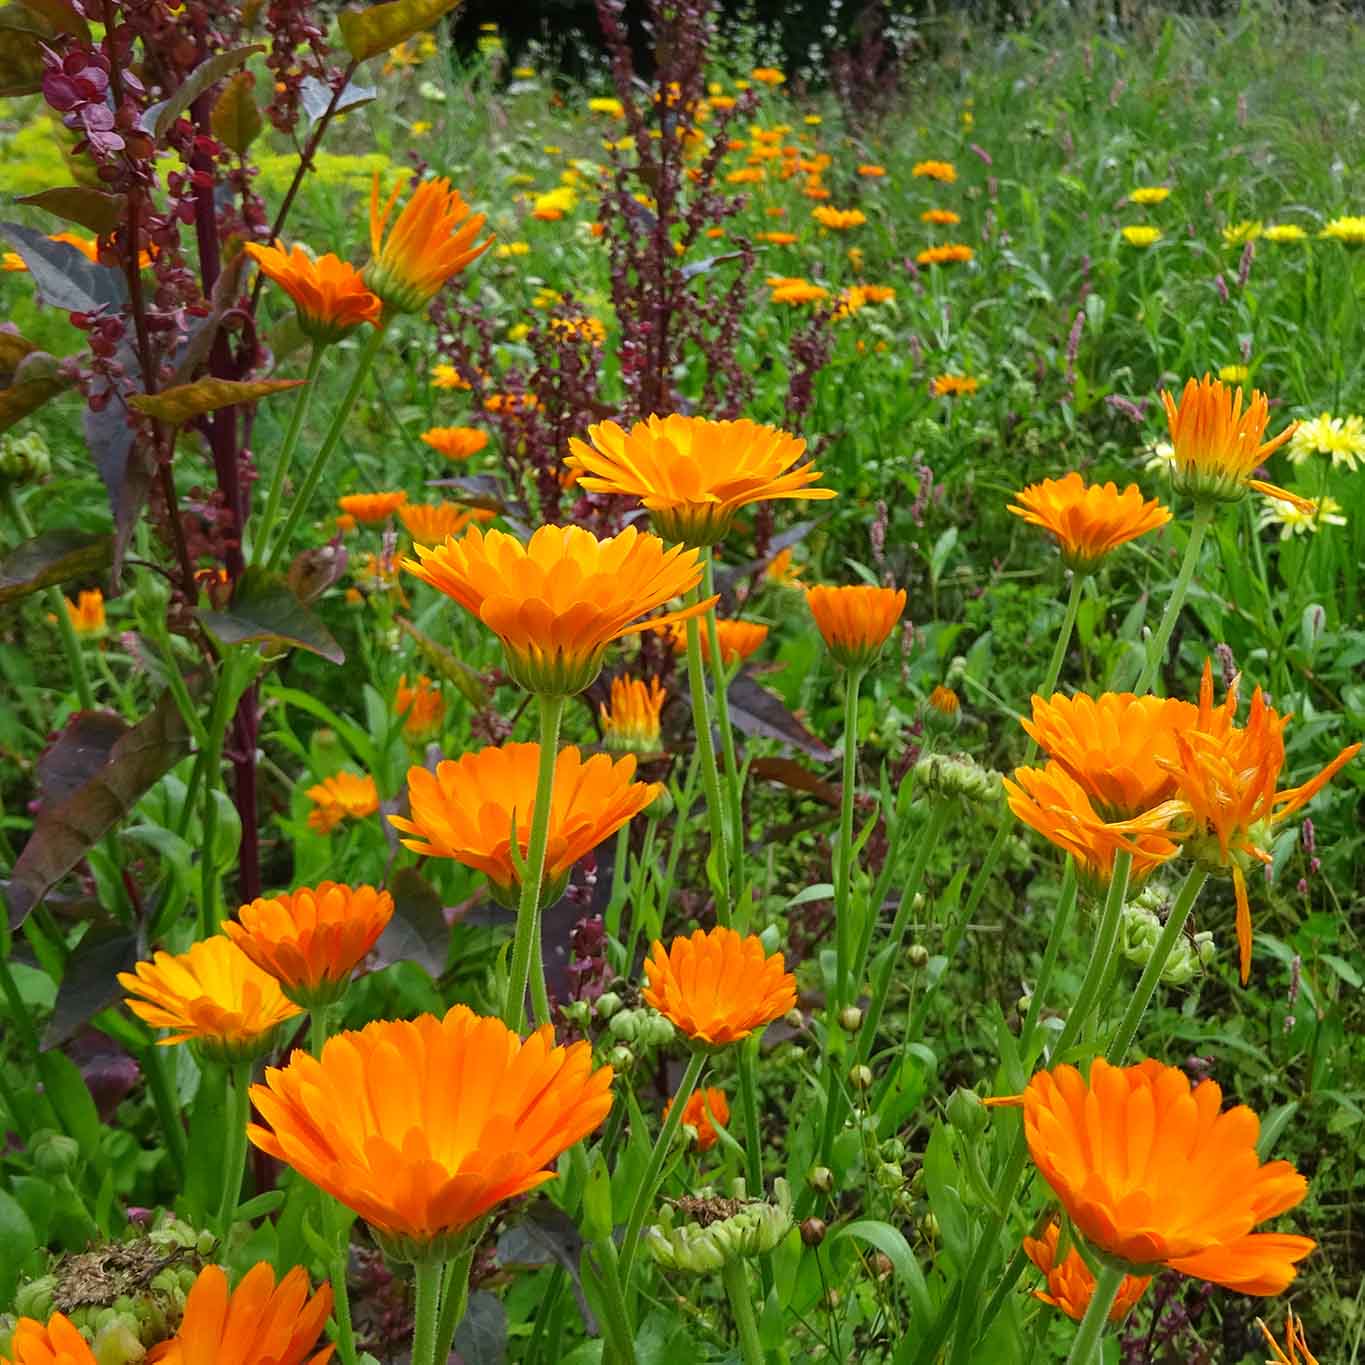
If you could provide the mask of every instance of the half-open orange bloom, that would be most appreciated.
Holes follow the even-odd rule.
[[[106,628],[106,614],[103,593],[99,588],[80,591],[76,600],[64,599],[64,606],[75,633],[82,636],[95,636],[103,633]]]
[[[779,429],[743,419],[725,422],[674,414],[637,423],[628,431],[611,421],[588,427],[589,443],[571,437],[566,466],[577,473],[579,485],[590,491],[636,497],[650,511],[653,527],[667,539],[698,547],[714,544],[727,535],[740,508],[757,502],[793,498],[822,500],[836,497],[834,490],[811,487],[821,476],[811,461],[798,465],[807,448],[804,440]]]
[[[359,272],[330,252],[315,260],[297,242],[289,253],[278,240],[273,247],[250,242],[244,249],[265,275],[285,290],[294,303],[300,328],[314,342],[324,345],[340,340],[362,324],[378,325],[382,308],[380,299],[367,288]]]
[[[410,741],[419,743],[432,738],[439,730],[445,713],[445,701],[439,687],[427,675],[420,675],[412,686],[408,684],[407,674],[402,674],[396,689],[394,707],[395,713],[403,718],[404,737]]]
[[[1255,389],[1245,410],[1242,387],[1231,388],[1205,374],[1202,380],[1188,380],[1178,404],[1168,391],[1161,392],[1173,443],[1172,486],[1197,500],[1238,501],[1249,488],[1312,512],[1312,502],[1250,475],[1275,451],[1291,438],[1298,424],[1291,423],[1270,441],[1263,441],[1269,415],[1268,399]]]
[[[392,310],[410,313],[420,312],[448,280],[466,268],[493,243],[492,235],[479,244],[475,242],[486,221],[485,214],[473,214],[461,195],[445,177],[420,183],[385,237],[388,220],[402,186],[397,186],[381,210],[379,198],[379,175],[373,181],[370,208],[370,233],[372,257],[363,272],[364,283]]]
[[[354,970],[378,940],[391,918],[395,907],[389,893],[367,885],[354,887],[325,880],[315,888],[306,887],[241,905],[237,920],[224,923],[224,932],[259,967],[277,981],[286,997],[307,1010],[329,1005],[343,995]]]
[[[183,1320],[175,1338],[151,1351],[148,1360],[163,1365],[304,1365],[327,1365],[335,1348],[329,1344],[309,1357],[331,1313],[333,1295],[330,1285],[325,1283],[310,1297],[307,1271],[296,1265],[276,1284],[274,1269],[265,1261],[256,1263],[229,1295],[227,1277],[219,1265],[206,1266],[198,1275],[187,1297]]]
[[[364,818],[379,810],[378,790],[373,777],[368,775],[361,776],[345,771],[340,771],[307,789],[305,794],[315,807],[309,812],[307,820],[309,827],[319,834],[326,834],[347,818]]]
[[[378,493],[346,495],[338,499],[338,505],[343,513],[354,517],[358,522],[369,525],[382,523],[407,502],[407,492],[402,490],[393,490]]]
[[[46,1324],[31,1318],[20,1318],[13,1332],[9,1356],[0,1355],[0,1365],[97,1365],[96,1358],[79,1330],[61,1312],[54,1312]]]
[[[1156,500],[1145,500],[1136,484],[1130,484],[1120,493],[1114,483],[1088,485],[1074,470],[1058,480],[1048,479],[1020,490],[1007,510],[1050,533],[1057,541],[1064,563],[1075,572],[1088,573],[1113,549],[1169,522],[1172,513]]]
[[[126,1006],[149,1026],[174,1030],[170,1036],[157,1041],[163,1046],[190,1040],[210,1060],[233,1062],[261,1057],[274,1044],[276,1027],[302,1011],[284,996],[277,981],[226,937],[216,936],[194,943],[185,954],[175,955],[159,950],[150,962],[138,962],[133,973],[118,973],[118,981],[130,994]]]
[[[697,1152],[705,1152],[714,1146],[718,1140],[715,1124],[725,1127],[729,1124],[730,1111],[726,1094],[720,1088],[708,1087],[695,1089],[684,1106],[681,1122],[695,1131]],[[671,1098],[666,1103],[663,1110],[663,1119],[667,1118],[673,1107],[675,1100]]]
[[[636,678],[619,677],[611,680],[610,705],[601,705],[598,712],[607,748],[651,754],[658,753],[661,746],[660,716],[667,694],[657,677],[651,678],[648,683]]]
[[[1025,1237],[1022,1244],[1027,1256],[1046,1278],[1046,1289],[1033,1290],[1033,1297],[1058,1309],[1077,1322],[1083,1318],[1094,1292],[1096,1282],[1094,1276],[1077,1250],[1073,1246],[1059,1262],[1057,1256],[1060,1232],[1057,1222],[1052,1220],[1039,1238]],[[1141,1297],[1150,1283],[1150,1277],[1126,1275],[1123,1280],[1107,1320],[1121,1322]]]
[[[433,427],[421,434],[421,440],[447,458],[455,461],[464,460],[481,451],[486,447],[489,439],[487,433],[476,428],[464,426]]]
[[[770,628],[762,623],[733,619],[720,619],[716,621],[718,641],[722,663],[728,667],[754,654],[766,642]],[[666,628],[672,648],[679,652],[686,649],[686,626],[675,622]],[[712,655],[709,631],[703,623],[700,634],[701,653],[706,662],[710,663]]]
[[[513,904],[520,881],[516,863],[526,863],[537,784],[540,746],[534,742],[492,746],[438,764],[435,772],[416,765],[407,774],[411,819],[390,815],[390,824],[411,837],[400,842],[419,855],[451,858],[486,874],[498,897]],[[541,901],[548,905],[558,898],[574,863],[617,831],[661,794],[661,785],[633,781],[637,762],[632,754],[615,760],[603,753],[583,759],[577,747],[568,746],[557,753]],[[514,829],[519,855],[515,862],[510,851]]]
[[[1316,1359],[1310,1352],[1304,1333],[1302,1320],[1296,1317],[1292,1310],[1288,1310],[1286,1317],[1286,1334],[1285,1345],[1282,1349],[1266,1324],[1258,1318],[1257,1324],[1271,1349],[1275,1352],[1275,1359],[1267,1365],[1319,1365]]]
[[[806,597],[811,613],[832,657],[846,668],[865,669],[874,661],[904,611],[906,596],[905,590],[863,585],[834,587],[821,585],[806,589]]]
[[[1309,1238],[1251,1231],[1257,1225],[1296,1206],[1307,1195],[1307,1182],[1287,1161],[1260,1162],[1256,1148],[1260,1122],[1250,1109],[1240,1105],[1221,1113],[1222,1091],[1209,1079],[1192,1088],[1184,1072],[1152,1060],[1120,1069],[1097,1057],[1088,1080],[1067,1064],[1034,1074],[1022,1098],[1025,1132],[1031,1157],[1080,1233],[1097,1249],[1134,1268],[1148,1273],[1162,1265],[1247,1295],[1281,1294],[1295,1276],[1295,1264],[1316,1246]]]
[[[447,500],[434,504],[402,504],[397,510],[400,519],[416,544],[435,545],[459,533],[472,522],[490,520],[494,513],[485,509],[471,509]]]
[[[718,926],[707,933],[697,930],[690,936],[676,937],[667,952],[657,939],[644,965],[647,984],[641,996],[694,1042],[719,1047],[742,1039],[788,1012],[796,1003],[795,981],[780,952],[769,955],[757,935],[740,936],[734,929]]]
[[[675,546],[668,550],[659,538],[631,528],[603,541],[582,527],[539,527],[526,545],[509,534],[471,527],[462,538],[433,547],[416,546],[417,560],[403,559],[403,567],[477,616],[502,639],[507,671],[527,691],[570,696],[589,686],[601,669],[607,646],[614,640],[664,623],[701,614],[715,601],[714,597],[660,617],[644,619],[648,612],[695,587],[703,574],[696,549]]]
[[[285,1069],[267,1068],[264,1085],[252,1086],[251,1096],[262,1122],[247,1129],[253,1143],[290,1166],[366,1220],[390,1256],[414,1262],[447,1258],[497,1205],[553,1179],[555,1158],[598,1126],[611,1108],[612,1067],[593,1068],[589,1043],[557,1047],[549,1024],[523,1040],[499,1020],[477,1016],[465,1005],[455,1005],[440,1019],[428,1014],[411,1021],[379,1021],[329,1039],[319,1059],[297,1050]]]

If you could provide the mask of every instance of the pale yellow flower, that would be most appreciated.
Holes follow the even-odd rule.
[[[1269,498],[1260,513],[1259,523],[1262,529],[1278,525],[1282,542],[1305,533],[1316,533],[1322,525],[1343,526],[1348,524],[1340,503],[1331,497],[1312,498],[1313,511],[1279,499]]]

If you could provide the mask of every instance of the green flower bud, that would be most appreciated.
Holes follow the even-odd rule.
[[[913,943],[908,950],[907,954],[910,965],[917,969],[923,969],[927,964],[930,956],[928,950],[923,944]]]
[[[796,1030],[803,1030],[805,1027],[805,1018],[799,1007],[795,1007],[784,1014],[784,1022],[790,1027]]]
[[[819,1165],[811,1168],[807,1175],[807,1184],[818,1193],[827,1194],[832,1191],[834,1181],[833,1172],[827,1166]]]
[[[864,1091],[870,1089],[874,1082],[874,1076],[870,1068],[864,1064],[858,1064],[851,1068],[849,1075],[849,1083],[855,1090]]]
[[[903,1163],[907,1156],[907,1148],[903,1140],[893,1137],[882,1142],[879,1148],[879,1154],[882,1160],[899,1164]]]
[[[51,458],[50,451],[43,436],[38,431],[30,431],[21,436],[11,431],[0,436],[0,480],[20,484],[35,483],[46,477],[51,471]]]
[[[623,1003],[620,996],[613,992],[605,992],[597,1000],[594,1006],[597,1016],[604,1021],[609,1020],[621,1009]]]
[[[590,1007],[587,1002],[580,1000],[573,1000],[561,1006],[560,1011],[564,1018],[581,1029],[587,1029],[590,1015]]]
[[[963,1137],[969,1140],[976,1138],[985,1130],[989,1120],[989,1112],[974,1091],[959,1086],[950,1097],[947,1107],[949,1122]]]
[[[20,1317],[27,1317],[46,1322],[53,1310],[53,1296],[58,1284],[57,1277],[52,1275],[46,1275],[30,1281],[19,1288],[16,1292],[13,1305],[15,1314]]]
[[[896,1163],[883,1162],[878,1165],[875,1178],[880,1187],[887,1190],[899,1189],[904,1184],[904,1175],[901,1167]]]
[[[699,1221],[674,1225],[675,1205],[665,1205],[659,1224],[649,1227],[643,1237],[656,1261],[666,1269],[700,1274],[716,1271],[734,1258],[755,1256],[773,1250],[792,1227],[790,1188],[780,1176],[774,1183],[774,1202],[731,1200],[681,1200],[676,1211],[694,1215]]]
[[[636,1058],[631,1049],[623,1045],[617,1045],[611,1049],[608,1055],[608,1060],[614,1071],[619,1074],[627,1073],[635,1064]]]
[[[849,1033],[856,1033],[861,1026],[863,1018],[863,1012],[858,1006],[850,1005],[841,1010],[838,1017],[839,1026]]]
[[[1153,888],[1146,888],[1141,896],[1123,908],[1121,926],[1121,950],[1128,960],[1144,968],[1149,964],[1156,950],[1163,926],[1155,907],[1160,907],[1163,897]],[[1184,985],[1200,973],[1216,952],[1212,933],[1205,931],[1191,936],[1183,934],[1177,938],[1163,967],[1161,980],[1172,985]]]
[[[61,1134],[46,1132],[35,1138],[32,1147],[32,1155],[35,1168],[39,1173],[49,1178],[68,1176],[76,1169],[80,1161],[80,1145],[73,1139]]]
[[[675,1039],[676,1031],[672,1023],[661,1014],[649,1014],[641,1027],[641,1041],[650,1046],[662,1047],[671,1044]]]
[[[123,1315],[118,1315],[115,1320],[102,1327],[97,1333],[92,1346],[92,1352],[98,1365],[130,1365],[145,1358],[146,1351],[138,1334],[128,1323]]]
[[[939,1237],[940,1227],[937,1217],[931,1212],[926,1212],[919,1220],[918,1229],[921,1236],[927,1241],[937,1241]]]
[[[940,796],[959,796],[979,804],[995,804],[1003,795],[1000,774],[984,768],[965,755],[954,756],[931,754],[920,759],[915,766],[915,783]]]
[[[635,1010],[626,1010],[611,1016],[608,1025],[608,1031],[611,1036],[624,1042],[633,1042],[639,1037],[642,1012]]]
[[[644,814],[647,820],[664,820],[673,813],[676,807],[674,799],[666,784],[661,784],[659,793],[645,809]]]

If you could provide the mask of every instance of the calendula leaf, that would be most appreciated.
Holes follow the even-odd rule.
[[[304,380],[271,380],[237,381],[207,377],[188,384],[179,385],[156,394],[136,394],[127,399],[129,406],[142,413],[180,426],[200,415],[241,404],[253,402],[276,393],[300,387]]]
[[[239,155],[243,155],[262,129],[264,121],[254,98],[255,77],[253,72],[242,70],[226,82],[211,110],[210,123],[214,136]]]
[[[264,45],[256,44],[218,53],[198,65],[169,99],[149,107],[142,115],[141,123],[144,131],[151,133],[158,140],[163,138],[175,122],[199,96],[220,80],[244,65],[251,55],[265,51]]]
[[[109,564],[112,552],[112,538],[108,535],[89,535],[71,531],[58,530],[45,533],[16,547],[0,561],[0,606],[46,587],[97,573]]]
[[[205,627],[222,642],[229,644],[268,642],[292,645],[317,654],[336,664],[344,663],[345,653],[317,617],[299,601],[283,576],[258,568],[250,568],[239,580],[229,607],[223,612],[201,610],[196,614]]]
[[[386,51],[430,27],[456,7],[458,0],[389,0],[389,2],[363,7],[350,7],[340,13],[338,21],[344,43],[351,55],[359,62]]]
[[[18,203],[37,207],[99,235],[111,234],[123,219],[127,204],[126,194],[112,193],[85,186],[63,186],[49,189],[17,199]]]

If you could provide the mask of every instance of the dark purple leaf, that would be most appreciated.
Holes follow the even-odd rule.
[[[564,1211],[547,1198],[537,1198],[524,1208],[521,1220],[505,1229],[497,1240],[498,1261],[504,1265],[539,1266],[557,1263],[570,1278],[586,1331],[591,1336],[598,1334],[597,1323],[582,1292],[579,1269],[583,1246],[583,1239],[575,1223]]]
[[[752,774],[778,783],[791,789],[804,792],[835,808],[840,806],[839,789],[802,766],[793,759],[769,756],[761,756],[753,759],[750,770]]]
[[[374,950],[379,966],[387,966],[400,961],[410,961],[422,966],[433,979],[439,978],[446,968],[450,942],[450,926],[440,897],[414,868],[399,869],[387,886],[394,900],[394,914]]]
[[[113,539],[108,535],[91,536],[71,531],[48,531],[16,547],[0,561],[0,606],[40,589],[97,573],[110,563]]]
[[[44,1051],[63,1044],[92,1017],[115,1002],[123,993],[116,979],[118,972],[131,972],[140,957],[141,946],[136,932],[116,923],[93,924],[85,933],[69,957],[42,1043]],[[103,1116],[105,1106],[86,1066],[73,1051],[73,1059],[79,1063]],[[126,1086],[129,1090],[137,1077],[136,1064],[119,1052],[132,1068],[132,1077]],[[112,1108],[128,1093],[126,1089],[113,1100]]]
[[[121,575],[122,560],[151,484],[152,470],[145,452],[137,446],[122,403],[112,396],[99,412],[87,407],[83,418],[86,443],[108,493],[115,529],[110,578],[116,585]],[[128,367],[137,364],[130,347],[125,343],[120,346],[118,359]]]
[[[735,727],[747,735],[773,739],[797,748],[819,761],[828,762],[834,757],[833,751],[810,732],[774,693],[756,683],[746,673],[740,673],[730,684],[728,691],[730,717]]]
[[[477,1290],[470,1294],[465,1313],[454,1336],[454,1356],[464,1365],[503,1365],[506,1360],[508,1335],[506,1311],[500,1298],[484,1290]]]
[[[119,310],[126,299],[126,286],[121,272],[93,262],[69,243],[52,241],[43,233],[14,223],[2,222],[0,231],[10,241],[28,269],[43,300],[51,306],[70,312],[96,312],[102,309]]]
[[[45,807],[63,802],[100,770],[108,761],[114,746],[130,731],[127,723],[118,715],[103,711],[86,711],[73,715],[56,739],[40,757],[37,764],[39,795]]]

